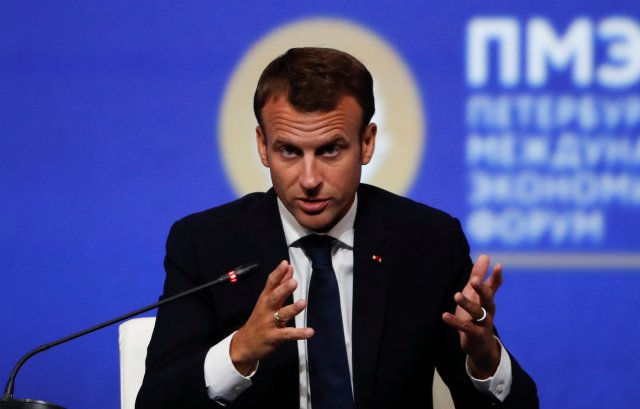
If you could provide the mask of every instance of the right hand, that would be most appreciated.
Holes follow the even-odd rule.
[[[279,311],[280,320],[287,321],[294,319],[296,315],[305,309],[307,304],[305,299],[299,299],[295,303],[284,306],[285,301],[297,287],[297,283],[293,278],[293,269],[287,261],[283,260],[270,274],[253,310],[248,320],[236,333],[231,340],[230,351],[231,359],[236,369],[245,376],[251,373],[256,367],[259,361],[269,355],[283,342],[307,339],[314,335],[313,328],[297,328],[287,326],[283,323],[278,323],[274,318],[275,311]]]

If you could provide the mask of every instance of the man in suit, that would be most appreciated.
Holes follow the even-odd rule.
[[[250,194],[233,202],[186,217],[174,224],[167,240],[165,297],[206,282],[242,263],[258,262],[261,271],[231,286],[217,287],[160,307],[148,352],[145,378],[137,400],[137,408],[321,408],[328,407],[383,408],[430,407],[434,366],[448,385],[457,408],[538,408],[536,385],[501,343],[493,326],[494,296],[502,281],[501,266],[496,264],[489,275],[489,258],[481,255],[474,265],[469,256],[469,248],[458,221],[446,213],[360,182],[361,168],[373,158],[377,126],[370,122],[374,112],[373,81],[366,67],[350,55],[337,50],[321,48],[293,48],[271,62],[263,71],[253,100],[257,120],[256,137],[260,161],[270,170],[273,187],[267,192]],[[332,351],[317,351],[316,346],[329,330],[308,326],[316,296],[311,296],[317,265],[306,239],[310,235],[322,235],[328,249],[338,309],[327,322],[338,325],[341,342],[326,343]],[[318,367],[335,361],[343,373],[318,382]]]

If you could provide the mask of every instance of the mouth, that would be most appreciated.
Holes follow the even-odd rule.
[[[317,214],[323,211],[327,206],[330,200],[326,199],[316,199],[298,198],[297,201],[299,208],[304,212],[308,214]]]

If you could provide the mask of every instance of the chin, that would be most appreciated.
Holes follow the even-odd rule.
[[[333,225],[328,221],[324,218],[320,216],[313,216],[306,215],[296,220],[304,227],[317,232],[325,232],[329,230]]]

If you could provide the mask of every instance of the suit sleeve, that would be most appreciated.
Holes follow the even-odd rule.
[[[158,311],[154,330],[147,352],[145,377],[137,397],[136,408],[175,408],[179,407],[202,408],[217,407],[216,403],[208,398],[204,376],[204,359],[216,336],[212,308],[204,293],[200,292],[161,306]],[[180,220],[172,228],[166,243],[164,298],[197,286],[203,281],[198,270],[198,256],[191,233],[186,222]]]
[[[445,325],[441,339],[440,347],[444,352],[435,363],[440,375],[449,388],[457,409],[474,408],[535,409],[539,407],[536,385],[529,375],[523,370],[514,357],[510,354],[512,370],[512,383],[510,393],[503,402],[490,395],[486,395],[477,390],[471,381],[465,369],[465,363],[466,355],[460,345],[459,335],[455,329]],[[459,222],[457,219],[453,219],[450,235],[449,253],[451,270],[449,271],[451,282],[446,301],[445,309],[453,313],[456,305],[452,297],[457,291],[461,291],[467,283],[473,266],[472,261],[469,255],[470,249]],[[495,327],[493,331],[497,334]]]

